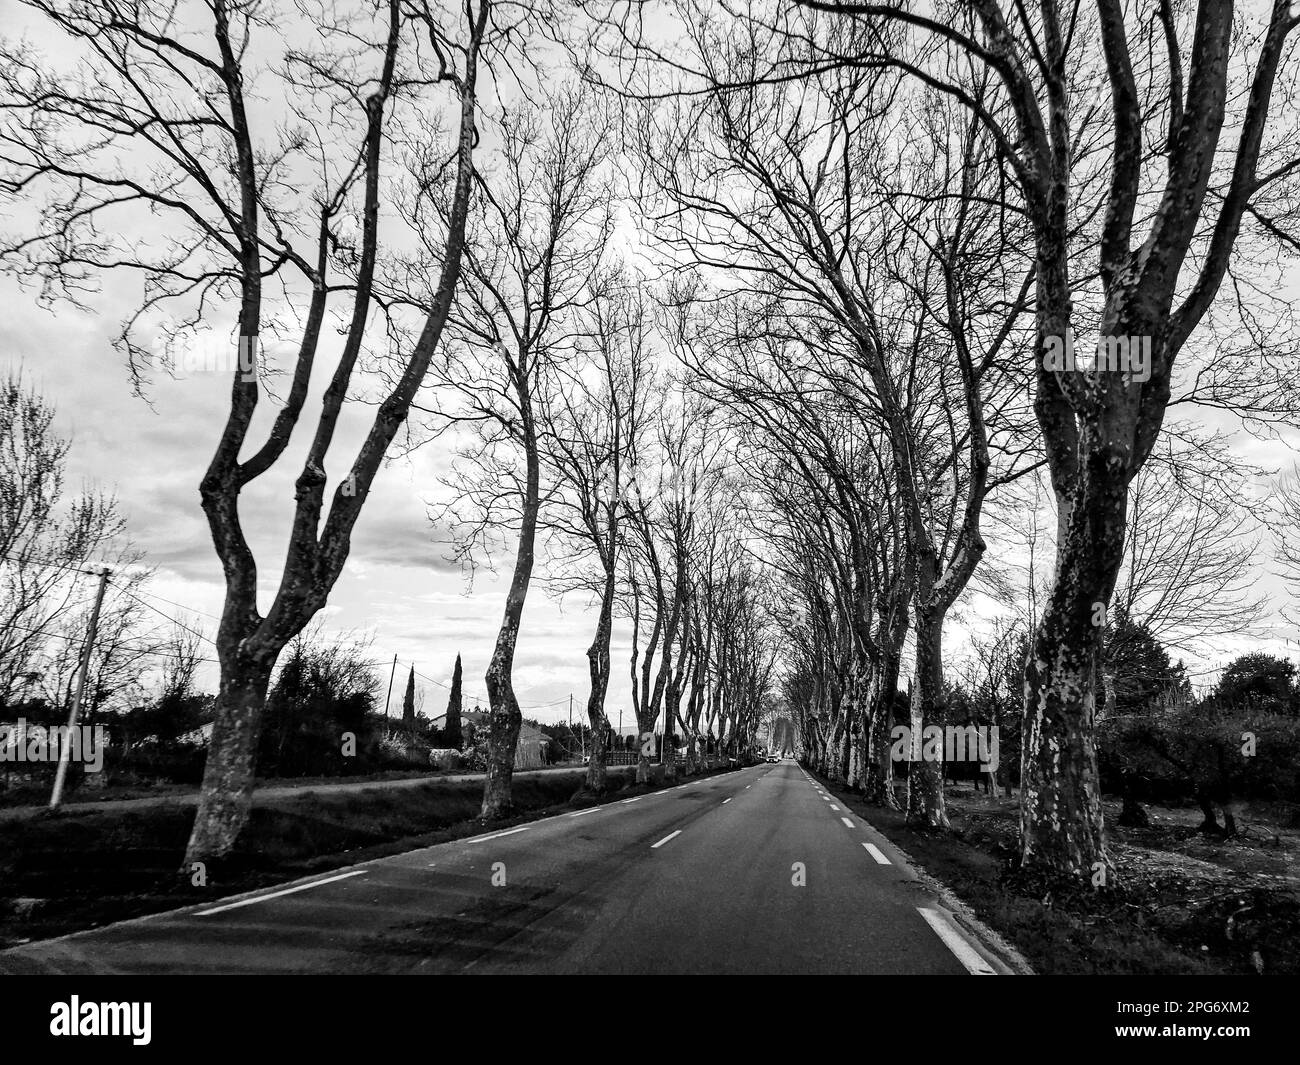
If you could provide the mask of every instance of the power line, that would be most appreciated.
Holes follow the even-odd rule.
[[[221,621],[221,617],[171,600],[140,588],[139,593],[146,596],[182,610],[191,613],[199,614],[219,622]]]
[[[208,636],[160,610],[145,601],[125,587],[119,587],[120,590],[141,605],[152,611],[171,623],[195,636],[206,643],[216,645]]]
[[[128,650],[153,656],[183,659],[209,663],[219,663],[218,659],[194,656],[121,643],[116,643],[111,645],[114,649]],[[76,637],[63,633],[14,624],[8,627],[26,632],[70,642],[76,641]]]

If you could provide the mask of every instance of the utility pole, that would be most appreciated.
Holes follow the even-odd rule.
[[[569,743],[573,743],[573,693],[569,691]],[[573,752],[573,748],[569,748],[569,757],[572,757]]]
[[[386,696],[385,709],[385,736],[387,732],[389,713],[389,706],[396,664],[397,664],[397,654],[395,653],[393,659],[392,666],[390,672],[390,680]]]
[[[76,726],[81,703],[83,699],[97,628],[100,611],[110,573],[105,567],[99,575],[100,579],[89,623],[88,632],[81,659],[79,676],[69,716],[67,733],[60,747],[60,754],[49,808],[56,808],[60,805],[70,757],[71,735]]]

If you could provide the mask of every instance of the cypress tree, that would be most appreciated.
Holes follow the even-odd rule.
[[[408,675],[407,685],[403,703],[403,709],[402,726],[408,742],[413,744],[415,737],[414,673],[413,664]]]
[[[461,658],[458,653],[455,663],[444,731],[444,742],[447,747],[459,749],[463,746],[461,715],[462,707],[462,667]]]

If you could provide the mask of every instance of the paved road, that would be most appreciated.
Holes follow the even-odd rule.
[[[792,761],[714,777],[495,833],[451,842],[234,898],[0,952],[0,972],[17,973],[461,973],[952,973],[1006,969],[966,938],[884,838],[845,810]]]

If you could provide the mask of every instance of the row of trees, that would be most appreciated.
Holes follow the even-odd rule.
[[[1239,413],[1250,426],[1289,423],[1300,403],[1275,361],[1295,323],[1261,278],[1291,251],[1297,159],[1267,117],[1292,88],[1294,15],[1285,0],[1239,15],[1228,0],[1161,6],[1155,18],[1106,0],[1087,10],[970,0],[922,14],[904,6],[819,0],[729,8],[668,0],[652,20],[634,3],[571,8],[475,0],[444,8],[415,0],[321,8],[307,49],[249,0],[172,4],[28,0],[80,61],[67,71],[11,44],[0,53],[6,148],[0,190],[33,206],[33,228],[0,247],[4,263],[73,300],[105,272],[128,266],[146,277],[145,302],[126,317],[119,343],[139,375],[161,307],[180,308],[174,344],[227,327],[245,356],[200,494],[227,587],[216,643],[222,680],[189,861],[228,853],[245,820],[275,662],[327,602],[376,472],[404,426],[411,449],[452,438],[460,451],[443,520],[467,564],[513,540],[510,588],[485,680],[491,708],[483,815],[505,813],[521,716],[511,674],[539,549],[596,605],[588,712],[593,736],[605,737],[613,618],[627,616],[635,633],[630,670],[639,729],[685,736],[688,766],[711,731],[736,748],[752,742],[784,646],[786,695],[806,753],[820,768],[893,802],[888,738],[900,673],[910,672],[913,737],[949,715],[942,640],[948,618],[977,592],[1008,598],[1012,582],[982,565],[986,531],[1044,485],[1055,503],[1054,560],[1041,594],[1031,562],[1023,702],[1022,861],[1073,878],[1108,864],[1097,771],[1096,720],[1110,697],[1120,580],[1170,560],[1127,554],[1147,469],[1179,470],[1194,453],[1210,481],[1230,479],[1211,442],[1165,416],[1176,403]],[[242,495],[280,461],[298,431],[311,437],[296,484],[287,553],[267,610],[259,607],[257,563],[241,526]],[[908,815],[935,828],[947,824],[940,766],[918,760],[908,771]],[[1133,341],[1140,365],[1063,364],[1076,333]],[[326,469],[345,405],[366,413],[364,441],[331,480]],[[314,423],[300,430],[316,361],[334,357]],[[255,439],[254,410],[280,384],[274,421]],[[172,238],[156,245],[129,237],[145,217]],[[1222,542],[1204,557],[1231,571],[1235,545]],[[1234,261],[1257,274],[1218,295]],[[604,753],[595,749],[588,785],[604,787]],[[560,84],[554,71],[576,53],[577,73]],[[334,314],[341,348],[324,343]]]
[[[672,31],[654,42],[620,24],[605,35],[606,52],[647,79],[623,93],[637,103],[654,233],[692,276],[693,370],[766,471],[767,512],[781,517],[768,541],[790,590],[789,637],[799,656],[786,681],[813,764],[891,804],[887,737],[904,639],[910,644],[912,742],[947,717],[941,638],[948,613],[972,590],[999,591],[1005,576],[981,570],[986,518],[1000,520],[1042,470],[1055,505],[1054,560],[1042,599],[1030,581],[1030,638],[1024,655],[1021,862],[1074,878],[1108,867],[1095,740],[1136,603],[1174,628],[1240,615],[1242,546],[1211,500],[1231,472],[1193,426],[1164,423],[1174,402],[1236,413],[1247,426],[1295,423],[1296,393],[1270,362],[1294,336],[1294,316],[1266,291],[1234,285],[1216,300],[1232,259],[1263,275],[1296,246],[1287,225],[1296,202],[1296,157],[1285,130],[1269,130],[1269,110],[1292,89],[1294,11],[1285,3],[1235,17],[1232,5],[1209,0],[1146,19],[1116,2],[1094,10],[953,3],[929,15],[896,5],[807,1],[798,7],[753,5],[734,18],[691,4],[670,5]],[[1216,530],[1186,559],[1139,552],[1129,525],[1159,520],[1142,510],[1160,492]],[[910,762],[907,814],[936,828],[947,824],[938,762]],[[1122,340],[1138,358],[1118,364],[1058,358],[1078,333]],[[656,101],[655,57],[671,56],[667,107]]]

